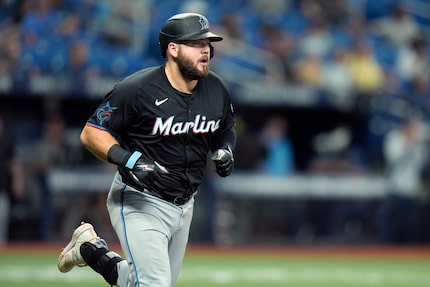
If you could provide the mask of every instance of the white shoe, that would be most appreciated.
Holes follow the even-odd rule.
[[[72,268],[76,266],[81,267],[87,265],[80,253],[80,249],[81,245],[85,242],[89,242],[93,243],[100,239],[96,233],[93,226],[88,223],[82,222],[81,225],[74,230],[72,237],[70,241],[60,254],[58,260],[58,268],[60,272],[64,273],[69,272]]]

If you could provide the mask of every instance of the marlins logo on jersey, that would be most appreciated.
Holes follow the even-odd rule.
[[[170,117],[163,122],[163,118],[159,117],[156,118],[155,123],[151,135],[157,135],[157,134],[165,136],[174,135],[185,134],[189,132],[196,134],[202,134],[212,132],[212,133],[219,129],[220,125],[220,119],[216,120],[207,120],[206,116],[198,114],[195,117],[193,121],[184,122],[180,121],[178,122],[174,122],[175,115]]]
[[[116,107],[111,107],[110,102],[107,102],[106,104],[102,106],[97,109],[97,118],[99,122],[100,125],[103,125],[104,122],[110,119],[113,111],[117,109]]]

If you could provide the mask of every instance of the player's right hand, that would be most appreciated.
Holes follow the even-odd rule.
[[[131,177],[138,186],[145,188],[149,186],[153,183],[160,180],[162,176],[169,173],[167,169],[156,161],[146,160],[139,158],[136,162],[133,168],[129,172]]]

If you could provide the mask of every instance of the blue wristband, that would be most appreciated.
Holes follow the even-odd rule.
[[[128,169],[133,169],[134,166],[138,159],[141,157],[142,153],[138,152],[139,151],[134,151],[130,157],[128,159],[125,165],[125,167],[130,168]]]

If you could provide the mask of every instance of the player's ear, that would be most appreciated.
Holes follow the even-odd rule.
[[[170,42],[167,47],[167,52],[171,54],[173,57],[177,57],[178,53],[179,45],[175,43],[171,42]]]

